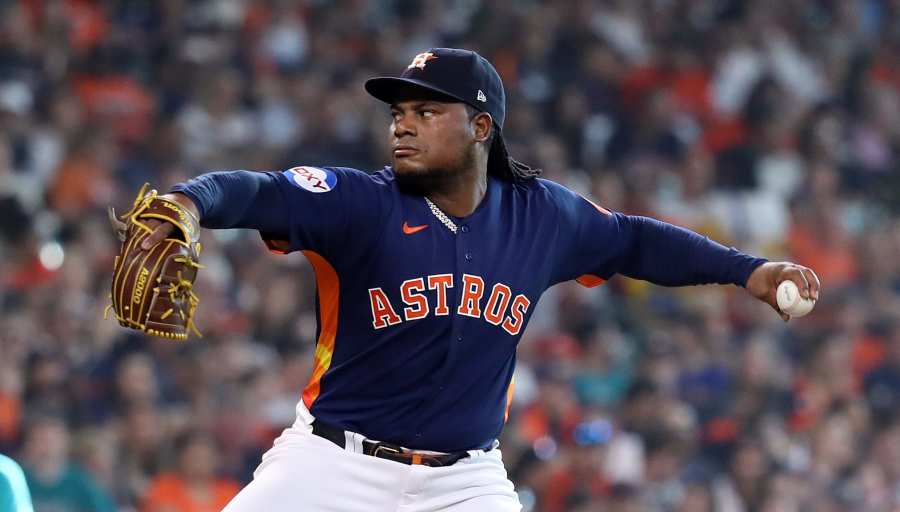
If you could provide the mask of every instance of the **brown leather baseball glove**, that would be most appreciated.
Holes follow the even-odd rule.
[[[178,203],[159,197],[156,190],[147,190],[149,184],[145,184],[140,190],[130,211],[118,217],[113,209],[109,209],[110,220],[122,244],[119,255],[115,258],[110,299],[112,303],[106,310],[112,308],[120,324],[161,338],[187,340],[189,330],[201,335],[192,321],[199,300],[192,289],[200,265],[198,261],[201,246],[199,242],[199,221],[191,212]],[[153,231],[146,223],[151,219],[168,222],[176,227],[168,237],[146,250],[140,248],[141,242]]]

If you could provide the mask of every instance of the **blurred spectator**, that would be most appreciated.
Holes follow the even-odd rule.
[[[149,512],[212,512],[221,510],[237,493],[240,487],[236,481],[216,476],[217,459],[219,451],[211,437],[201,432],[190,432],[181,435],[174,444],[174,450],[178,461],[176,471],[159,474],[150,485],[143,502],[142,510]]]
[[[61,419],[51,416],[45,416],[36,419],[29,423],[26,432],[22,461],[27,481],[36,510],[53,510],[79,512],[99,512],[114,511],[116,507],[106,492],[99,487],[92,476],[70,460],[69,432],[66,425]]]
[[[0,455],[0,510],[14,512],[33,512],[33,506],[23,471],[15,461],[8,457]]]

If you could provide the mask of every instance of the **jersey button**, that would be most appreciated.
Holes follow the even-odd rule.
[[[472,259],[472,254],[470,253],[465,253],[464,257],[466,261],[471,261]]]
[[[469,227],[466,225],[464,225],[460,228],[463,233],[468,233],[469,231]]]
[[[458,342],[462,342],[463,341],[463,337],[462,336],[458,336],[457,339]]]

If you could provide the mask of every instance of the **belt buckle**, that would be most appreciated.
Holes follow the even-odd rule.
[[[378,443],[373,451],[372,456],[379,457],[379,453],[383,450],[385,453],[397,455],[403,454],[400,448],[386,445],[381,443]]]
[[[422,465],[432,467],[438,467],[446,465],[438,457],[412,452],[405,452],[399,447],[378,443],[372,452],[372,456],[400,462],[404,462],[411,465]],[[403,460],[388,456],[379,456],[383,452],[387,455],[391,455],[399,457]]]

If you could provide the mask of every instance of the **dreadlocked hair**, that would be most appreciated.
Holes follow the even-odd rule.
[[[542,173],[541,169],[533,168],[511,157],[498,126],[493,123],[493,129],[486,143],[489,147],[489,153],[487,165],[487,173],[500,179],[512,182],[525,182],[534,179]],[[470,105],[465,104],[470,120],[481,111]]]
[[[531,180],[537,177],[542,173],[541,169],[531,167],[509,156],[508,150],[501,133],[499,131],[492,135],[487,167],[488,174],[493,175],[498,178],[514,182],[523,182]]]

